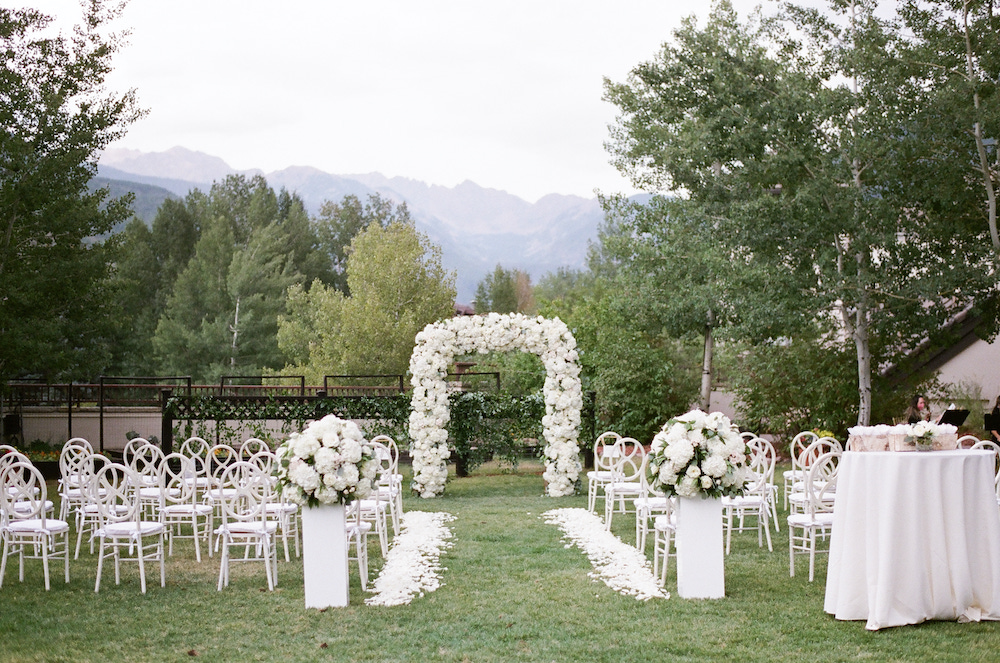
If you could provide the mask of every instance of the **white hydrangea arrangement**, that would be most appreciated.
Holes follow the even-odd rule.
[[[649,465],[652,476],[652,487],[670,496],[695,497],[701,495],[715,498],[742,495],[746,481],[751,477],[751,471],[746,465],[748,449],[738,430],[724,414],[717,412],[709,414],[697,409],[668,421],[653,439],[649,457]]]
[[[312,506],[338,504],[347,504],[356,499],[364,499],[370,495],[379,466],[371,446],[355,423],[343,420],[332,414],[321,419],[310,422],[303,431],[291,435],[276,451],[278,461],[275,465],[275,473],[280,487],[286,489],[287,499],[302,505]]]
[[[447,426],[450,416],[446,374],[456,356],[474,353],[501,352],[514,350],[530,352],[539,356],[547,372],[543,392],[547,412],[543,418],[547,491],[550,496],[572,495],[580,472],[578,435],[582,397],[576,342],[568,328],[561,320],[513,314],[490,313],[484,316],[462,316],[430,324],[417,334],[410,362],[411,382],[413,389],[409,426],[413,467],[413,488],[423,497],[435,497],[443,492],[447,475],[446,461],[449,456]]]

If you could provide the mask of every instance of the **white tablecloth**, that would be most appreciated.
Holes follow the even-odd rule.
[[[994,490],[994,459],[991,451],[956,450],[927,452],[845,452],[840,463],[824,605],[825,611],[842,620],[867,620],[866,628],[874,630],[936,619],[1000,619],[1000,518]]]

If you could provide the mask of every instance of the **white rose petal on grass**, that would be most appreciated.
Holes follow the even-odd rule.
[[[613,534],[606,531],[603,521],[594,514],[583,508],[563,508],[548,511],[542,514],[546,522],[558,526],[570,541],[565,547],[577,546],[588,556],[595,570],[589,575],[603,582],[614,591],[644,601],[654,598],[669,598],[669,594],[662,589],[653,575],[650,563],[646,556],[634,547],[626,544]]]
[[[440,586],[441,573],[440,557],[444,549],[450,547],[451,530],[444,524],[455,519],[451,514],[410,511],[403,514],[401,521],[401,530],[394,540],[381,571],[373,584],[374,595],[364,601],[369,605],[391,606],[408,604],[416,597],[435,590]]]

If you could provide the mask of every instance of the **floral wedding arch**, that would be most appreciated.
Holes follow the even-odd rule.
[[[576,341],[562,320],[513,314],[490,313],[484,316],[462,316],[430,324],[417,334],[410,364],[413,391],[409,424],[413,473],[413,488],[423,497],[435,497],[443,492],[447,475],[446,461],[449,456],[447,426],[450,416],[446,374],[455,357],[466,354],[517,350],[537,354],[547,371],[543,391],[546,413],[543,418],[547,491],[550,496],[572,495],[580,472],[578,437],[582,396]]]

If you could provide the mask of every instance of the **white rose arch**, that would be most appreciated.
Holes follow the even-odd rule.
[[[544,364],[546,377],[543,389],[546,411],[543,418],[547,491],[550,496],[572,495],[580,472],[578,436],[582,398],[576,342],[568,328],[561,320],[513,314],[491,314],[484,316],[462,316],[430,324],[417,334],[410,364],[413,391],[409,424],[413,474],[413,488],[423,497],[435,497],[443,492],[447,476],[446,460],[449,456],[447,427],[450,417],[448,390],[446,380],[447,370],[457,355],[518,350],[536,354]]]

